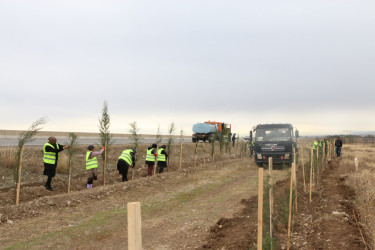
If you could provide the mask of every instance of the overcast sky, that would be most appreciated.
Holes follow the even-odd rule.
[[[131,122],[136,121],[142,133],[156,133],[158,123],[164,134],[172,121],[188,135],[192,133],[192,124],[208,120],[216,120],[232,123],[233,131],[245,135],[257,123],[291,123],[300,130],[300,135],[329,134],[342,133],[353,130],[375,130],[375,1],[316,0],[312,1],[242,1],[200,0],[178,1],[174,0],[94,1],[34,1],[0,0],[0,129],[27,129],[38,117],[47,116],[49,121],[42,130],[98,132],[98,121],[104,101],[108,102],[112,132],[127,133]]]

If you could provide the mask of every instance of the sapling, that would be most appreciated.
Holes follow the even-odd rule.
[[[157,130],[156,139],[156,143],[158,146],[160,142],[161,143],[163,138],[162,137],[161,133],[160,132],[160,125],[159,123]]]
[[[129,124],[130,126],[130,127],[129,131],[131,135],[131,139],[133,140],[133,147],[136,151],[136,155],[137,155],[138,151],[139,142],[141,139],[139,135],[140,129],[138,127],[136,122],[134,120],[134,122]],[[134,177],[134,169],[133,167],[132,174],[132,180]],[[135,156],[135,161],[134,166],[135,166],[137,161],[137,157]]]
[[[100,135],[99,139],[101,146],[101,147],[105,147],[104,157],[103,164],[103,185],[105,185],[105,174],[107,162],[107,153],[110,147],[113,142],[112,140],[112,136],[109,129],[110,125],[110,117],[108,113],[108,106],[106,101],[104,101],[101,117],[99,120],[99,127]]]
[[[43,118],[40,118],[31,125],[28,130],[21,133],[18,139],[18,146],[16,154],[16,164],[14,170],[14,177],[16,181],[17,179],[16,196],[16,205],[20,204],[19,203],[20,191],[21,176],[22,170],[22,156],[25,143],[26,144],[34,140],[34,138],[33,138],[42,128],[41,126],[47,122],[47,118],[45,117],[41,117]]]
[[[71,189],[71,185],[72,167],[72,160],[73,156],[76,152],[76,148],[78,136],[74,133],[69,133],[67,138],[69,142],[68,143],[69,147],[70,145],[70,149],[67,153],[68,158],[67,159],[67,163],[69,170],[68,188],[68,193],[70,193]]]
[[[167,145],[168,157],[168,161],[167,166],[169,166],[169,162],[171,153],[171,145],[173,144],[174,140],[173,136],[176,130],[176,127],[174,122],[172,122],[169,127],[168,130],[168,138]]]

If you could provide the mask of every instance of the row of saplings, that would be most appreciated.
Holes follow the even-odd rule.
[[[44,186],[48,191],[53,191],[52,184],[52,178],[55,177],[59,154],[59,153],[67,148],[69,174],[68,185],[68,192],[70,192],[72,171],[72,158],[73,154],[76,149],[77,136],[73,133],[68,134],[69,145],[62,145],[58,143],[56,138],[51,136],[43,147],[43,154],[44,170],[43,174],[47,176],[47,180]],[[95,151],[95,147],[89,144],[85,157],[87,184],[88,189],[92,188],[95,180],[97,180],[98,165],[98,157],[104,153],[103,174],[105,173],[107,154],[106,146],[102,146],[99,151]],[[167,147],[163,144],[159,149],[156,143],[147,148],[146,155],[147,175],[152,176],[156,171],[157,167],[159,167],[159,173],[163,173],[163,169],[167,167],[168,158]],[[135,157],[137,150],[137,143],[135,146],[122,151],[117,160],[117,169],[122,176],[122,181],[128,181],[128,170],[135,167]],[[19,204],[20,180],[22,164],[22,154],[20,154],[16,195],[16,204]],[[196,142],[195,151],[195,161],[194,166],[196,163],[197,144]],[[211,153],[214,153],[214,144],[212,144]],[[103,175],[103,185],[105,185],[105,179]],[[180,169],[181,167],[181,156],[180,154]],[[182,142],[181,144],[181,153],[182,155]],[[168,146],[171,144],[168,140]],[[243,148],[246,150],[246,144]]]

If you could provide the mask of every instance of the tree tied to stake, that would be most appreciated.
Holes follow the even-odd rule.
[[[68,193],[70,193],[71,187],[72,166],[72,159],[77,150],[76,148],[78,136],[74,133],[69,133],[67,137],[68,141],[68,145],[70,146],[70,150],[67,153],[68,158],[67,159],[67,163],[69,170],[68,189]]]
[[[169,127],[168,129],[168,133],[169,137],[168,135],[167,149],[169,157],[168,158],[168,164],[167,164],[169,167],[169,162],[171,151],[171,145],[173,144],[174,140],[173,136],[176,130],[176,127],[174,122],[172,122]]]
[[[45,124],[47,122],[47,118],[45,117],[41,117],[30,126],[28,130],[21,133],[18,139],[18,147],[16,153],[16,164],[14,168],[14,179],[16,182],[17,187],[16,190],[16,205],[20,204],[19,203],[20,189],[21,178],[22,168],[22,156],[24,145],[34,140],[34,138],[33,138],[42,128],[41,126]]]
[[[113,143],[112,139],[112,135],[111,135],[109,130],[110,124],[110,117],[108,113],[108,106],[106,101],[104,101],[101,118],[99,120],[99,128],[100,134],[99,141],[101,145],[101,147],[105,147],[106,148],[104,153],[103,168],[103,185],[105,185],[105,175],[106,167],[107,153]]]

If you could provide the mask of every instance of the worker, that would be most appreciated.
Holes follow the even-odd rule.
[[[254,147],[255,145],[253,140],[251,141],[250,141],[249,145],[250,143],[250,156],[252,159],[252,157],[254,153]]]
[[[341,150],[343,142],[342,141],[339,136],[338,136],[335,141],[336,153],[337,157],[340,157],[341,155]]]
[[[234,147],[236,138],[236,133],[234,133],[232,137],[232,144],[233,142],[232,146]]]
[[[148,167],[148,176],[152,176],[153,170],[153,169],[157,155],[157,144],[153,143],[147,150],[146,159],[145,163]]]
[[[313,148],[313,154],[316,155],[317,150],[320,144],[318,139],[316,139],[313,143],[312,150]]]
[[[159,169],[159,174],[163,173],[163,169],[167,167],[167,163],[168,155],[165,149],[166,149],[166,146],[164,145],[162,145],[158,151],[157,158],[157,162]]]
[[[51,185],[52,179],[55,175],[58,161],[59,153],[65,149],[69,149],[71,147],[68,145],[65,146],[57,143],[57,139],[52,136],[47,139],[49,140],[47,141],[43,147],[43,154],[44,170],[43,175],[45,175],[48,177],[45,186],[46,189],[50,191],[54,191]]]
[[[88,147],[88,151],[86,153],[86,158],[85,156],[86,162],[86,166],[87,184],[87,188],[90,189],[93,187],[93,181],[96,180],[97,180],[97,176],[98,162],[97,156],[101,155],[104,152],[105,148],[106,147],[101,147],[103,148],[99,151],[94,151],[94,147],[93,145],[89,145]]]
[[[123,150],[121,154],[118,159],[117,165],[117,169],[122,176],[122,182],[128,181],[127,176],[129,167],[135,167],[135,159],[136,149],[132,148],[134,149],[129,149]]]

